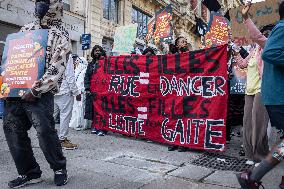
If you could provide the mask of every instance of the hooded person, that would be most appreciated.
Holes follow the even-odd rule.
[[[75,81],[78,88],[81,93],[82,99],[81,101],[75,101],[73,107],[72,118],[70,122],[70,127],[71,127],[78,131],[81,130],[87,129],[84,124],[84,112],[85,108],[84,105],[86,101],[86,97],[84,85],[84,79],[88,64],[87,60],[83,57],[78,57],[76,61],[75,76]]]
[[[99,62],[100,58],[106,56],[106,54],[102,47],[98,45],[95,45],[92,50],[91,53],[92,61],[88,64],[84,80],[84,85],[86,94],[85,113],[84,117],[85,119],[85,128],[89,128],[92,122],[94,113],[93,106],[93,102],[95,98],[96,94],[91,92],[91,81],[93,76],[96,72],[99,64],[98,65],[98,60]],[[100,136],[104,136],[106,133],[106,131],[98,130],[95,127],[95,125],[92,125],[92,134],[97,134]]]
[[[54,118],[56,118],[58,114],[60,115],[59,136],[60,142],[63,149],[69,150],[73,150],[78,148],[78,145],[71,143],[71,141],[67,138],[69,131],[69,127],[72,116],[72,112],[74,103],[74,99],[76,103],[76,101],[81,101],[81,91],[76,84],[75,70],[74,69],[78,56],[76,54],[75,56],[70,54],[67,64],[66,69],[63,76],[61,87],[59,92],[55,94],[54,101]]]
[[[35,3],[35,13],[37,20],[24,26],[21,30],[23,32],[40,29],[48,29],[48,39],[46,53],[46,63],[43,76],[37,81],[33,85],[30,91],[25,93],[21,98],[7,98],[5,105],[5,114],[3,120],[3,126],[6,139],[12,156],[16,166],[19,177],[7,183],[10,188],[17,188],[28,184],[40,182],[42,172],[39,165],[34,157],[30,139],[27,132],[32,126],[36,129],[40,147],[43,152],[46,159],[54,173],[54,181],[57,186],[61,186],[67,184],[68,178],[66,168],[66,159],[63,154],[59,139],[55,129],[55,125],[53,117],[54,95],[59,90],[59,81],[64,73],[67,61],[67,55],[70,51],[69,33],[63,28],[61,19],[63,14],[63,4],[62,0],[37,0]]]

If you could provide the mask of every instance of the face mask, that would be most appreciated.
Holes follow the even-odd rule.
[[[45,16],[49,9],[49,4],[45,2],[44,2],[40,1],[42,2],[36,2],[35,12],[37,17],[41,19]]]
[[[180,50],[182,52],[187,52],[188,50],[188,48],[186,47],[181,47]]]

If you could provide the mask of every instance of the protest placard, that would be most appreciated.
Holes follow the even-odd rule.
[[[132,46],[135,44],[135,40],[137,35],[137,24],[129,24],[131,25],[117,27],[115,32],[114,39],[114,43],[113,52],[115,52],[115,54],[121,55],[125,55],[130,54],[134,47]]]
[[[155,24],[155,18],[153,18],[150,20],[149,21],[147,25],[147,34],[145,40],[148,42],[152,42],[154,36]]]
[[[247,74],[246,69],[242,69],[238,67],[236,63],[233,63],[232,66],[232,71],[233,77],[230,81],[230,94],[245,94],[246,88],[247,78]]]
[[[141,56],[137,55],[127,56],[107,57],[99,62],[99,67],[92,77],[91,86],[92,93],[96,93],[96,98],[93,103],[94,109],[94,115],[93,124],[97,129],[101,129],[127,135],[144,138],[158,142],[181,146],[196,149],[219,151],[224,151],[226,140],[226,121],[228,89],[227,82],[228,78],[227,69],[227,45],[179,54],[152,56]]]
[[[34,30],[27,32],[22,32],[11,34],[7,37],[3,54],[1,69],[1,75],[2,79],[1,88],[0,98],[7,97],[21,97],[25,92],[31,88],[35,81],[39,79],[43,76],[45,64],[46,60],[45,61],[47,43],[48,35],[48,30]]]
[[[208,47],[221,45],[228,44],[229,39],[230,25],[229,21],[222,15],[218,13],[214,12],[211,12],[210,19],[208,26],[208,30],[206,34],[205,35],[205,45],[208,49]]]
[[[161,42],[171,43],[173,39],[173,30],[171,24],[173,12],[172,11],[172,7],[170,4],[163,9],[157,12],[155,18],[155,27],[154,38],[154,42],[156,45]]]
[[[261,28],[266,25],[271,24],[276,24],[279,20],[279,13],[278,13],[280,2],[281,4],[282,0],[267,0],[265,1],[253,4],[249,13],[250,17],[254,23],[255,23],[258,28]],[[230,10],[230,14],[232,26],[232,36],[234,40],[235,43],[239,45],[249,45],[253,43],[250,39],[247,29],[243,23],[244,21],[242,17],[242,12],[241,12],[244,6],[241,6],[234,9]]]

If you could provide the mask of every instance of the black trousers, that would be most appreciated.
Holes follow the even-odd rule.
[[[40,147],[43,152],[45,157],[49,164],[51,169],[55,171],[61,169],[66,169],[66,159],[63,154],[59,139],[56,130],[53,116],[54,104],[54,99],[53,94],[47,93],[42,95],[42,97],[35,102],[25,102],[21,100],[12,100],[10,99],[6,101],[5,106],[3,122],[5,136],[19,175],[41,174],[40,168],[34,157],[30,139],[27,132],[32,126],[36,129]]]

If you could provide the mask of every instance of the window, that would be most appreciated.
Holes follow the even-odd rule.
[[[69,0],[63,0],[63,9],[69,11],[71,10],[71,8]]]
[[[102,46],[105,51],[108,57],[109,55],[110,57],[112,50],[113,40],[108,38],[105,38],[105,36],[102,40]]]
[[[138,25],[138,30],[137,37],[140,39],[144,39],[146,37],[147,31],[147,26],[148,22],[151,18],[152,17],[148,15],[135,7],[133,7],[132,10],[132,21],[133,23],[137,23]]]
[[[115,22],[116,23],[118,23],[118,0],[103,0],[103,16],[104,18]]]

